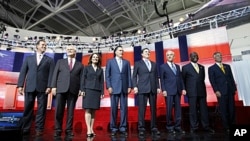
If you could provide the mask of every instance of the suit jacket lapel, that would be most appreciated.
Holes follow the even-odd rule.
[[[172,69],[168,64],[168,63],[166,63],[167,69],[172,72],[173,75],[175,75]],[[176,68],[176,73],[177,73],[177,68]],[[177,67],[175,66],[175,67]],[[174,64],[175,65],[175,64]]]
[[[67,58],[63,60],[65,61],[63,63],[66,69],[67,68],[70,72],[69,64],[68,63],[68,59]],[[72,69],[73,71],[73,68]]]
[[[190,69],[192,69],[194,73],[198,75],[199,74],[201,74],[197,72],[195,68],[192,64],[191,62],[189,65]],[[199,72],[200,70],[200,68],[198,64],[197,64],[199,68]]]
[[[47,56],[45,55],[44,54],[38,66],[39,68],[45,61],[46,63]],[[37,58],[36,59],[37,61]]]
[[[214,64],[217,70],[221,73],[225,75],[219,66],[215,63],[216,64]],[[224,66],[223,65],[223,67],[224,67]],[[226,72],[226,71],[225,70],[225,72]]]
[[[147,60],[150,62],[151,66],[151,69],[150,67],[151,70],[149,70],[145,61],[143,60],[141,60],[142,67],[143,65],[145,69],[150,72],[152,70],[152,64],[150,60]]]

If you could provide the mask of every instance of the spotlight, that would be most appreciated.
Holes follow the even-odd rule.
[[[146,28],[143,28],[142,34],[145,34],[146,32]]]
[[[128,34],[128,31],[122,31],[122,34]]]
[[[64,37],[64,40],[68,40],[72,39],[72,37]]]
[[[6,50],[9,51],[13,49],[11,47],[7,47]]]
[[[9,38],[8,37],[8,33],[5,33],[4,38],[5,39]]]
[[[134,47],[134,43],[132,41],[131,46],[132,47]]]
[[[28,40],[32,40],[32,37],[28,37]]]
[[[108,37],[109,36],[104,36],[100,38],[106,40]]]
[[[194,19],[192,18],[196,15],[194,14],[191,13],[187,14],[187,17],[191,19]]]
[[[142,34],[140,33],[142,32],[139,28],[138,33],[138,34]]]
[[[123,34],[121,33],[120,33],[115,34],[119,37]]]
[[[35,42],[37,40],[37,36],[36,35],[33,39]]]
[[[136,34],[138,30],[134,30],[130,32],[132,33],[131,34],[135,35]]]
[[[17,40],[21,38],[20,37],[19,35],[13,35],[15,37],[13,38]]]
[[[90,48],[89,47],[88,53],[93,53],[93,50]]]
[[[43,40],[45,38],[41,36],[40,35],[39,40]]]

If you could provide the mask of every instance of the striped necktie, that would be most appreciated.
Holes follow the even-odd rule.
[[[171,62],[171,68],[175,75],[176,75],[176,69],[173,62],[172,64]]]

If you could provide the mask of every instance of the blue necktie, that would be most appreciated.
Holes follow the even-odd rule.
[[[171,66],[172,70],[176,76],[176,69],[173,63],[171,63]]]
[[[120,70],[121,73],[122,70],[122,59],[118,59],[118,66]]]
[[[149,60],[145,60],[147,67],[150,72],[151,68]]]

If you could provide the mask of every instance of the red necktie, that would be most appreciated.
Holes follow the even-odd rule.
[[[70,70],[72,70],[73,64],[72,58],[70,58],[70,61],[69,66]]]

